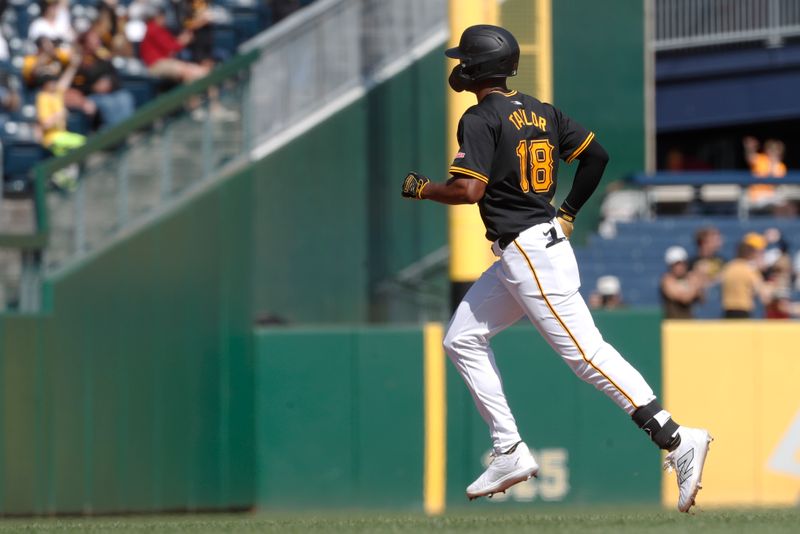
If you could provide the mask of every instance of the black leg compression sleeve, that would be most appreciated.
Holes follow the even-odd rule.
[[[654,400],[646,405],[638,408],[633,412],[632,417],[633,421],[648,434],[653,442],[662,449],[673,450],[680,444],[680,436],[677,432],[679,425],[672,420],[671,416],[667,416],[665,421],[663,415],[661,423],[655,416],[664,410],[656,400]]]

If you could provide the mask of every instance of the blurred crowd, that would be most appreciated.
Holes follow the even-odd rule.
[[[89,133],[122,122],[134,113],[135,109],[160,92],[202,78],[218,63],[234,54],[239,43],[307,3],[293,0],[61,0],[0,0],[0,142],[19,139],[40,143],[48,154],[61,155],[84,144]],[[218,105],[213,111],[222,115],[231,113]],[[4,177],[10,170],[4,166]]]
[[[772,228],[762,233],[751,232],[744,235],[737,245],[735,257],[726,259],[720,253],[723,243],[721,234],[714,226],[701,228],[695,235],[696,249],[693,256],[682,246],[671,246],[665,251],[664,258],[666,269],[659,281],[659,290],[665,319],[693,319],[693,308],[703,302],[709,289],[718,285],[721,298],[720,318],[729,319],[765,318],[770,319],[800,318],[800,303],[791,301],[793,289],[800,291],[800,251],[792,259],[789,243],[778,229]],[[590,298],[590,305],[597,309],[616,309],[624,306],[620,280],[614,276],[603,276],[598,279],[596,289]]]

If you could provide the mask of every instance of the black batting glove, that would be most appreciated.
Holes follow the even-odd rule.
[[[411,171],[406,177],[403,183],[402,192],[402,196],[406,198],[421,199],[423,189],[430,183],[430,179],[423,175]]]

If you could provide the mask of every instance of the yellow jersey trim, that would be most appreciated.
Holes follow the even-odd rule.
[[[582,142],[580,146],[566,159],[566,163],[571,163],[576,157],[582,153],[591,142],[594,139],[595,135],[593,132],[590,132],[586,139]]]
[[[452,174],[462,174],[468,177],[474,178],[479,180],[487,184],[489,183],[489,178],[475,171],[456,166],[450,166],[449,171]]]
[[[517,90],[513,90],[509,92],[497,91],[490,91],[489,95],[490,94],[494,94],[495,93],[500,94],[504,96],[509,97],[516,95],[518,92]]]
[[[525,259],[533,275],[535,281],[546,304],[550,311],[557,320],[568,335],[582,356],[582,359],[609,381],[630,403],[635,409],[639,407],[633,401],[631,397],[623,390],[607,375],[589,359],[575,337],[558,314],[550,302],[544,291],[537,274],[530,259],[515,239],[513,242]]]

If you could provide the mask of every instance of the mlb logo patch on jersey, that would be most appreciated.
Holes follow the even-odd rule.
[[[461,159],[465,157],[465,153],[463,152],[458,152],[455,156],[454,160],[455,159]]]

